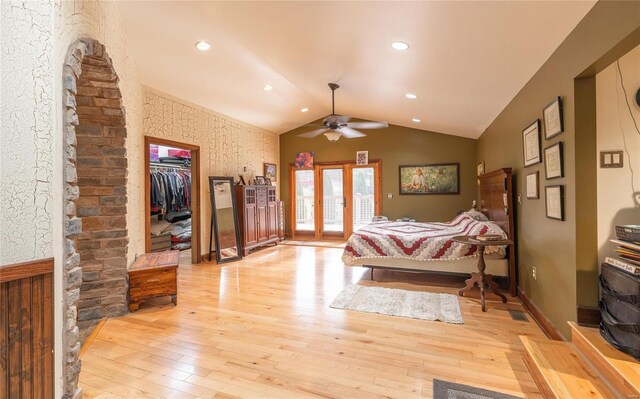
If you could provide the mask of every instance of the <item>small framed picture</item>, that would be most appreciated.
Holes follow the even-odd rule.
[[[543,116],[545,132],[545,139],[549,139],[563,132],[564,127],[563,124],[563,113],[562,100],[560,96],[559,96],[550,103],[550,104],[545,107],[543,111]]]
[[[552,219],[564,221],[564,186],[558,185],[554,186],[545,186],[546,211],[546,217]]]
[[[562,142],[560,142],[545,148],[544,152],[545,164],[545,171],[546,179],[550,179],[559,178],[563,177],[563,146]]]
[[[485,174],[485,162],[483,161],[477,164],[477,176],[481,176],[481,175]]]
[[[272,184],[271,179],[267,177],[265,177],[264,180],[266,185],[267,185],[271,186]]]
[[[538,119],[525,128],[522,133],[523,135],[524,163],[525,166],[529,166],[541,162],[540,128],[540,120]]]
[[[368,151],[357,151],[356,156],[356,165],[368,165]]]
[[[529,199],[539,199],[539,172],[537,171],[534,173],[528,174],[526,177],[526,197]]]
[[[276,164],[268,163],[264,163],[264,174],[265,178],[269,178],[271,182],[276,182],[277,180],[277,166]]]
[[[264,176],[255,176],[255,180],[257,185],[263,185],[265,184],[265,180]]]
[[[314,152],[302,152],[296,154],[295,159],[294,166],[297,168],[312,168],[314,164]]]

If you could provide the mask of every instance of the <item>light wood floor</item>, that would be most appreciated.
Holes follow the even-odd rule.
[[[80,383],[87,398],[308,398],[430,398],[434,378],[495,390],[521,397],[541,397],[522,360],[523,347],[518,334],[545,337],[534,322],[519,322],[511,319],[506,309],[523,309],[515,299],[505,305],[490,300],[487,313],[482,313],[477,299],[459,298],[465,325],[457,325],[333,309],[328,306],[344,286],[352,283],[437,292],[457,292],[456,288],[442,286],[421,275],[376,271],[376,281],[370,281],[368,269],[343,267],[340,249],[281,245],[254,253],[241,261],[222,266],[212,264],[190,265],[188,258],[179,268],[179,294],[177,308],[162,300],[161,306],[142,308],[138,312],[107,321],[83,356]]]

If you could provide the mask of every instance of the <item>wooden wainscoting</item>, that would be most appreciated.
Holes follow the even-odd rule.
[[[23,398],[46,399],[53,398],[53,379],[54,375],[53,352],[54,329],[53,310],[53,273],[54,263],[53,259],[40,260],[4,266],[0,266],[0,398]]]

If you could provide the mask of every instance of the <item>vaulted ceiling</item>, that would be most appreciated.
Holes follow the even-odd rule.
[[[341,87],[336,93],[336,113],[472,138],[477,138],[542,65],[590,9],[596,1],[467,2],[253,2],[126,1],[119,4],[129,43],[144,84],[273,132],[282,133],[327,115],[331,108],[329,82],[339,83]],[[391,43],[398,39],[410,45],[407,51],[392,50]],[[211,43],[209,51],[199,51],[194,46],[199,39]],[[405,98],[406,93],[417,94],[417,99]],[[272,91],[262,90],[265,85],[272,85]]]

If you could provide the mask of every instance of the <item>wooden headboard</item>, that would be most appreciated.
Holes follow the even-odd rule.
[[[480,201],[479,208],[489,219],[500,226],[507,234],[510,240],[515,243],[515,230],[514,220],[515,206],[513,201],[512,178],[512,171],[510,167],[493,171],[482,175],[478,177],[480,190]],[[509,246],[507,253],[509,264],[509,291],[511,296],[516,296],[517,277],[516,274],[516,257],[515,244]]]

